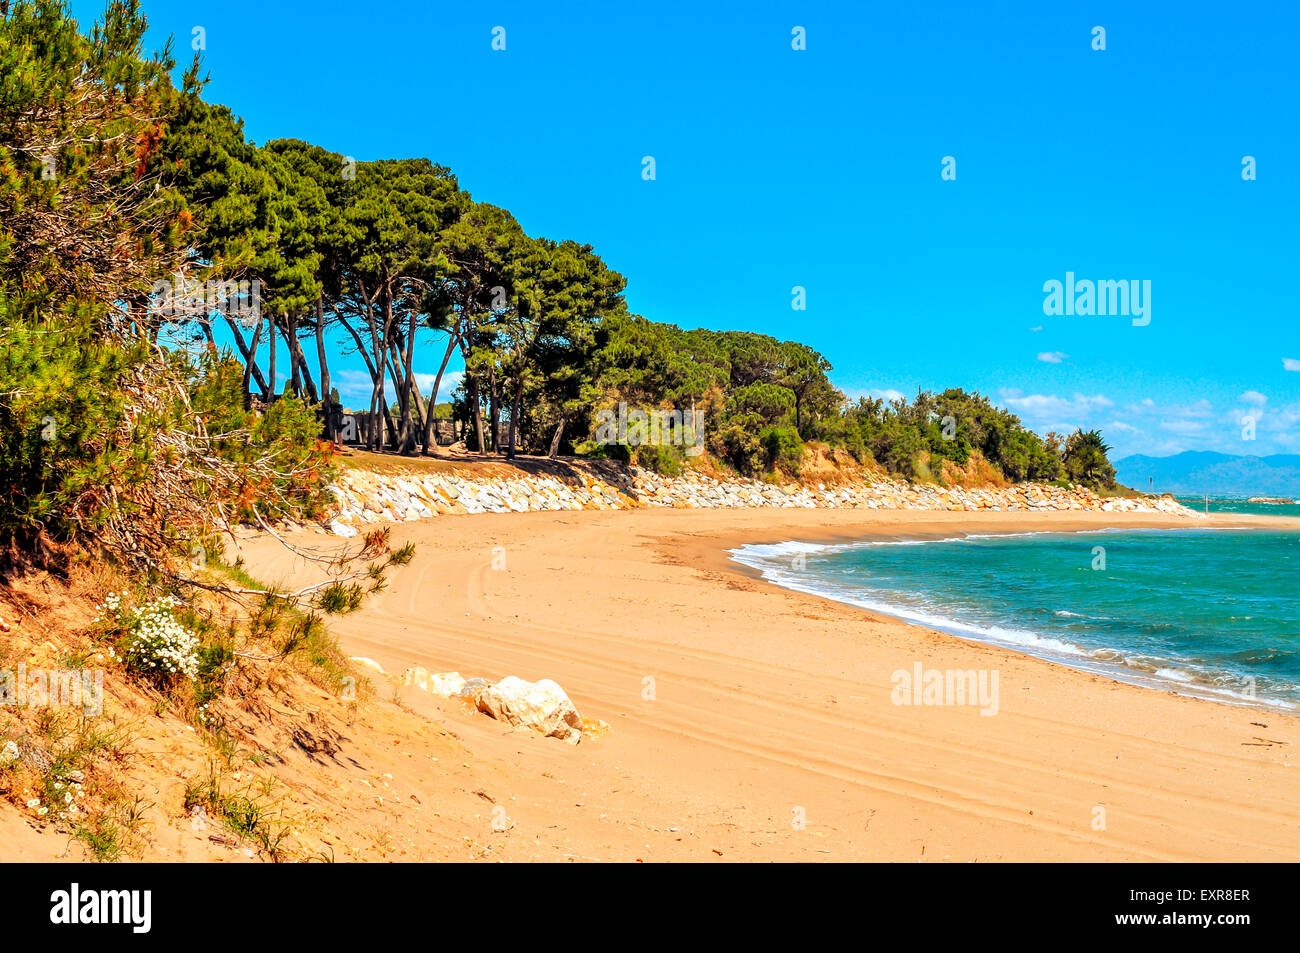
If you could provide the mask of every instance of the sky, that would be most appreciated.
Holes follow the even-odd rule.
[[[829,358],[834,383],[852,397],[960,387],[984,393],[1040,432],[1099,427],[1117,457],[1200,449],[1245,454],[1300,453],[1300,133],[1294,106],[1300,83],[1300,3],[952,3],[515,3],[292,3],[144,0],[153,47],[173,34],[182,66],[201,37],[210,97],[243,117],[250,140],[298,137],[361,160],[421,156],[450,167],[474,198],[508,208],[531,235],[588,242],[626,281],[632,311],[685,327],[749,330],[807,343]],[[1150,281],[1146,315],[1045,314],[1048,281],[1064,282]],[[345,403],[368,404],[369,381],[360,358],[341,353],[331,359]],[[420,364],[436,371],[444,344],[432,336],[422,347]],[[73,2],[83,24],[102,10],[102,2]],[[492,49],[497,27],[504,28],[505,50]]]

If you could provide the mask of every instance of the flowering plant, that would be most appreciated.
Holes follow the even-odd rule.
[[[125,644],[121,656],[129,671],[165,680],[173,676],[194,680],[198,674],[200,642],[197,636],[175,618],[175,600],[169,596],[163,596],[128,611],[123,608],[121,594],[110,593],[101,607],[97,621],[112,621],[125,630]],[[117,654],[110,648],[110,653],[116,658]]]

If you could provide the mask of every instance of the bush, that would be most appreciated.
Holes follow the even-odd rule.
[[[995,406],[984,396],[953,388],[936,395],[921,391],[911,403],[901,398],[888,402],[878,398],[864,398],[845,410],[844,446],[861,461],[867,454],[892,473],[911,479],[943,475],[945,460],[964,469],[975,453],[1008,479],[1049,482],[1061,476],[1061,460],[1053,444],[1024,427],[1016,416]],[[1093,477],[1104,480],[1105,464],[1096,461]]]
[[[897,419],[889,420],[869,446],[873,457],[890,471],[911,479],[919,477],[918,462],[925,445],[920,432]]]
[[[320,429],[315,407],[302,398],[289,392],[260,413],[245,409],[242,382],[243,366],[228,352],[204,352],[197,361],[181,364],[191,392],[190,404],[207,434],[217,437],[216,448],[222,461],[235,468],[256,469],[259,461],[272,460],[275,471],[298,474],[295,478],[272,479],[254,495],[260,515],[269,519],[285,516],[310,517],[318,514],[326,500],[322,491],[331,474],[328,445],[322,446],[317,439]],[[252,499],[241,493],[234,502],[239,519],[252,519]],[[264,471],[257,475],[265,481],[267,475]]]
[[[1095,430],[1086,432],[1079,430],[1066,439],[1062,464],[1066,476],[1073,482],[1094,488],[1104,489],[1115,485],[1115,471],[1107,456],[1110,448],[1103,442],[1100,432]]]
[[[578,445],[575,450],[578,455],[594,459],[606,459],[628,464],[632,458],[630,449],[626,444],[589,441]]]
[[[748,414],[731,418],[722,428],[712,432],[708,439],[709,448],[714,455],[724,460],[738,472],[745,475],[752,475],[762,470],[763,447],[757,435],[762,422],[756,415]]]
[[[730,409],[735,413],[742,415],[755,415],[765,422],[780,420],[793,412],[795,405],[794,396],[790,390],[775,384],[764,382],[757,382],[737,389],[730,399]]]
[[[683,460],[681,452],[677,447],[670,445],[643,445],[635,448],[634,454],[637,465],[667,477],[675,477],[680,475],[683,469]]]
[[[769,426],[759,433],[759,440],[765,450],[768,466],[791,476],[799,476],[803,458],[803,443],[794,427]]]
[[[47,535],[68,536],[75,521],[92,527],[103,520],[108,503],[100,491],[106,483],[139,483],[148,479],[148,435],[128,426],[122,382],[133,366],[144,359],[143,345],[125,346],[99,340],[93,332],[91,315],[57,315],[46,321],[11,320],[5,300],[0,297],[0,500],[0,534],[28,548]]]
[[[212,514],[219,509],[234,520],[251,518],[254,504],[263,518],[314,516],[327,500],[324,487],[330,476],[329,444],[318,442],[315,409],[298,398],[283,398],[262,415],[244,409],[241,366],[226,354],[207,352],[196,361],[183,352],[158,352],[148,341],[111,337],[91,308],[58,313],[42,321],[14,317],[0,295],[0,500],[0,542],[41,563],[56,549],[52,544],[69,540],[106,548],[128,558],[149,563],[168,550],[189,556],[192,544],[211,533]]]
[[[110,593],[101,607],[99,619],[118,633],[119,650],[112,653],[121,657],[128,671],[151,680],[163,687],[169,687],[180,679],[194,681],[199,674],[200,646],[198,637],[175,617],[175,600],[164,595],[129,611],[123,607],[121,594]]]

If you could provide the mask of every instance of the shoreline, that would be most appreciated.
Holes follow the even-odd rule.
[[[757,554],[749,551],[767,546],[805,546],[826,551],[878,545],[901,545],[952,542],[964,539],[1006,539],[1042,536],[1099,535],[1115,532],[1181,532],[1286,531],[1278,527],[1182,525],[1166,527],[1111,527],[1071,530],[1039,530],[1001,533],[911,534],[894,538],[865,538],[849,543],[813,542],[805,540],[790,540],[774,544],[746,544],[727,552],[735,568],[748,576],[789,591],[824,599],[884,618],[977,644],[1004,649],[1053,664],[1150,690],[1172,692],[1181,696],[1274,713],[1300,714],[1300,705],[1280,698],[1266,699],[1214,688],[1206,684],[1159,674],[1167,670],[1180,671],[1177,659],[1150,672],[1096,654],[1099,650],[1122,656],[1124,649],[1107,647],[1090,649],[1068,643],[1073,652],[1053,651],[1049,645],[1017,644],[980,629],[978,625],[940,616],[924,617],[879,600],[870,603],[835,593],[832,588],[811,583],[802,586],[793,580],[780,578],[776,571],[775,554]],[[1062,642],[1058,636],[1016,624],[1017,630],[1044,642]]]
[[[412,665],[482,677],[554,678],[586,716],[609,722],[609,735],[562,752],[545,740],[520,738],[484,716],[428,701],[430,717],[452,730],[520,802],[511,816],[540,839],[563,838],[570,852],[601,859],[694,860],[1300,860],[1293,802],[1300,717],[1145,689],[1004,648],[964,639],[765,582],[730,560],[726,550],[747,542],[858,542],[863,536],[1219,526],[1296,528],[1275,519],[1215,519],[1190,524],[1181,518],[1105,513],[896,512],[660,509],[635,511],[497,514],[396,524],[394,541],[416,543],[416,561],[362,611],[331,624],[348,654],[374,659],[391,673]],[[891,702],[890,673],[919,664],[928,669],[991,669],[1000,672],[1001,702],[995,718],[969,706],[908,706]],[[241,547],[258,579],[310,583],[312,572],[272,540],[245,540]],[[504,571],[493,571],[494,548],[504,552]],[[795,810],[808,818],[803,829],[790,825]],[[298,544],[331,542],[304,532]]]

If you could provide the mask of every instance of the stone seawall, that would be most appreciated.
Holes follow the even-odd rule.
[[[1164,514],[1196,519],[1204,517],[1168,497],[1104,498],[1086,489],[1022,483],[1008,488],[964,489],[882,480],[832,485],[772,484],[749,480],[720,481],[695,473],[673,479],[635,468],[607,479],[576,468],[566,480],[547,475],[473,477],[455,474],[419,472],[380,474],[358,469],[345,470],[330,490],[338,504],[327,524],[336,535],[351,536],[367,524],[427,519],[442,515],[569,510],[602,510],[650,507],[697,508],[844,508],[877,510],[1018,511],[1062,510]]]

